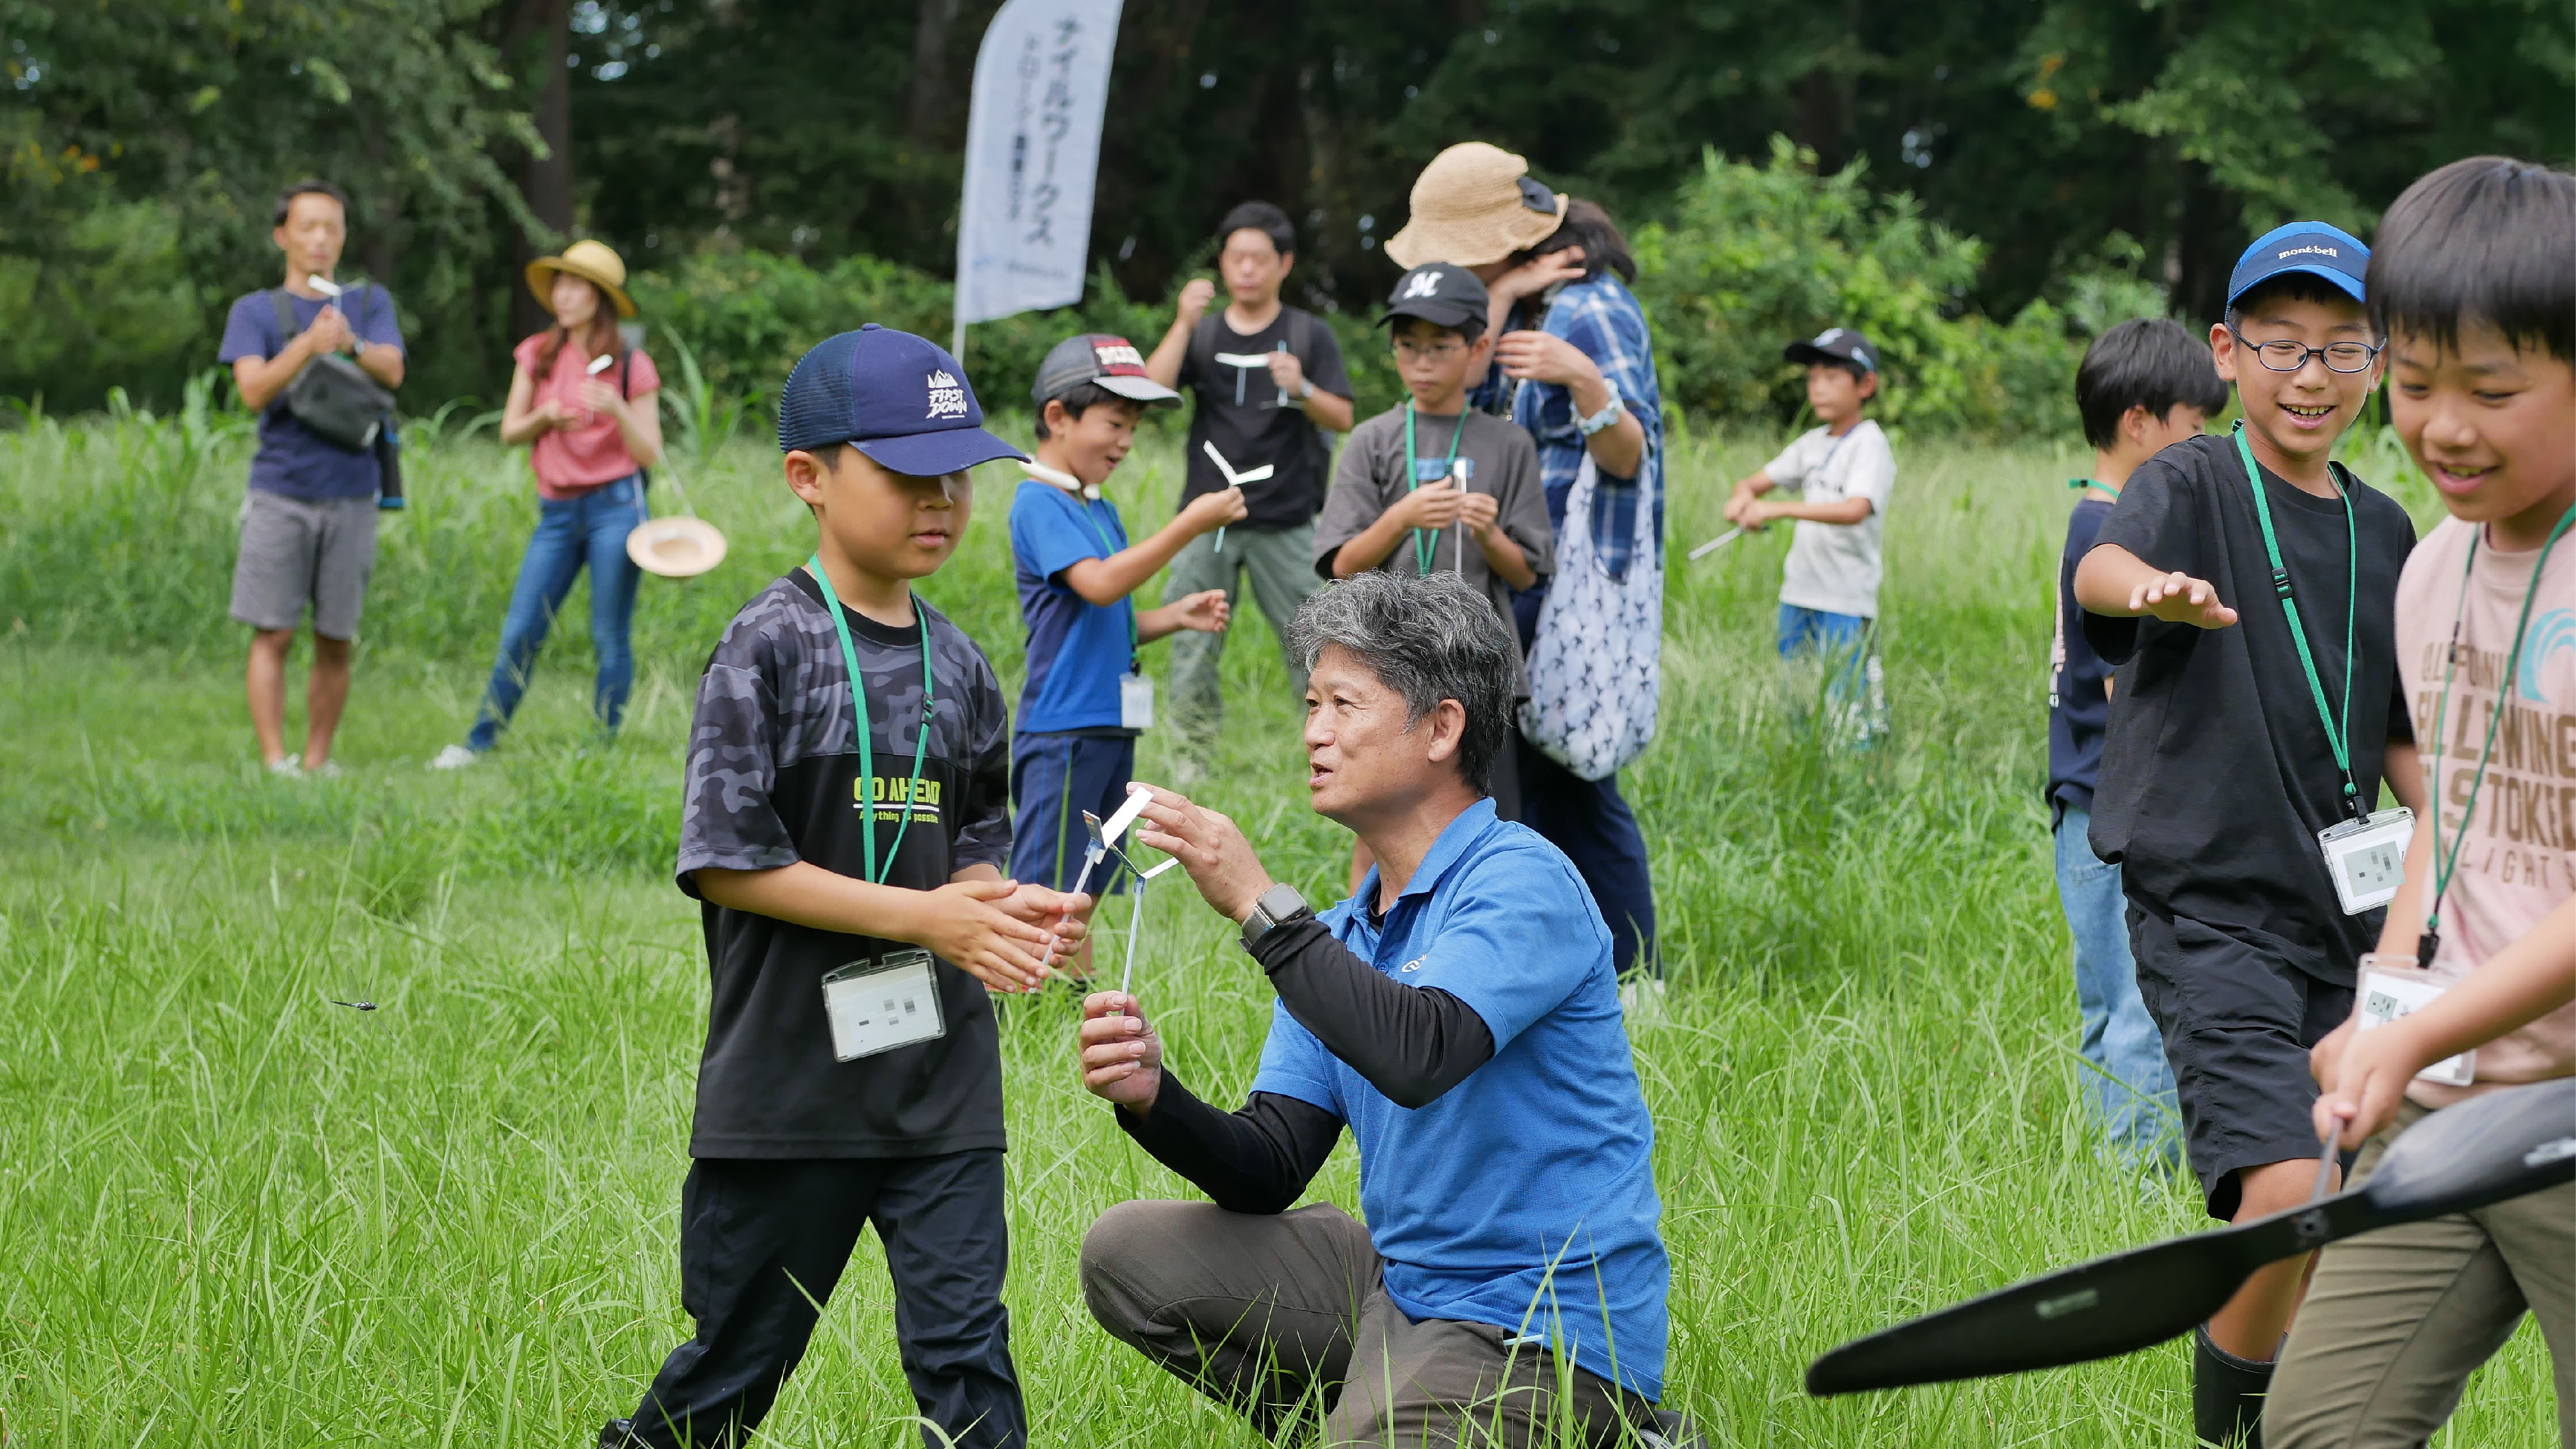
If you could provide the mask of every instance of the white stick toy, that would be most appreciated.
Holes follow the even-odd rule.
[[[1469,491],[1468,476],[1468,460],[1462,458],[1451,460],[1451,483],[1462,494]],[[1463,577],[1464,544],[1463,511],[1453,523],[1453,532],[1456,537],[1456,561],[1458,570]],[[1463,429],[1465,425],[1463,418],[1460,425]]]
[[[1275,465],[1267,464],[1238,473],[1215,447],[1212,440],[1203,440],[1203,451],[1227,479],[1230,487],[1240,489],[1243,484],[1269,479],[1275,471]],[[1225,529],[1221,526],[1216,535],[1213,552],[1222,553]],[[1253,355],[1257,358],[1265,355]]]
[[[1178,863],[1178,857],[1170,857],[1150,870],[1137,872],[1137,885],[1131,916],[1121,982],[1121,994],[1130,994],[1135,951],[1145,903],[1145,886],[1150,880]],[[1132,861],[1126,861],[1130,870],[1135,871]]]
[[[614,359],[612,354],[604,353],[590,361],[586,369],[587,375],[595,377],[606,370],[613,364]]]
[[[343,288],[331,280],[316,275],[308,277],[308,284],[328,299],[337,300],[343,293]]]
[[[1690,561],[1695,561],[1714,552],[1723,546],[1739,538],[1744,531],[1741,527],[1732,529],[1716,538],[1691,549],[1686,557]]]

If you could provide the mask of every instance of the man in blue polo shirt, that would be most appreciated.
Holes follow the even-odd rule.
[[[1306,737],[1313,808],[1354,830],[1378,862],[1355,895],[1319,915],[1271,878],[1230,819],[1161,789],[1143,812],[1138,839],[1178,857],[1210,905],[1233,920],[1279,996],[1253,1092],[1231,1115],[1199,1100],[1164,1066],[1162,1045],[1131,995],[1090,995],[1079,1030],[1086,1086],[1117,1105],[1122,1129],[1214,1202],[1129,1202],[1106,1212],[1085,1237],[1081,1278],[1092,1314],[1111,1333],[1277,1437],[1320,1414],[1325,1445],[1456,1443],[1463,1434],[1501,1444],[1675,1442],[1679,1418],[1655,1408],[1663,1395],[1669,1273],[1651,1164],[1652,1131],[1623,1028],[1608,930],[1574,866],[1536,833],[1497,819],[1487,791],[1511,721],[1516,640],[1490,606],[1457,576],[1366,573],[1318,592],[1294,616],[1289,643],[1310,672]],[[1359,1147],[1364,1225],[1330,1203],[1291,1210],[1347,1125]]]

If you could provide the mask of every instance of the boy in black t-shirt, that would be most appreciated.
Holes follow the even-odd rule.
[[[2393,597],[2414,532],[2403,508],[2327,461],[2379,378],[2379,344],[2362,302],[2366,248],[2330,225],[2301,221],[2257,239],[2232,274],[2226,320],[2210,332],[2218,373],[2236,384],[2245,419],[2238,432],[2179,441],[2133,471],[2074,579],[2088,641],[2119,670],[2094,803],[2090,843],[2101,860],[2121,865],[2140,991],[2163,1036],[2184,1119],[2185,1148],[2213,1217],[2243,1221],[2308,1200],[2318,1158],[2307,1051],[2349,1014],[2358,957],[2375,946],[2383,912],[2343,909],[2320,834],[2373,812],[2383,779],[2410,809],[2421,785],[2396,675]],[[2264,1267],[2196,1334],[2194,1420],[2203,1441],[2259,1443],[2259,1405],[2306,1269],[2304,1257]]]
[[[924,339],[871,326],[824,341],[801,360],[782,396],[779,431],[787,480],[818,521],[816,557],[748,602],[717,644],[700,687],[686,763],[678,884],[701,901],[712,993],[681,1212],[682,1295],[698,1333],[671,1354],[632,1418],[607,1425],[602,1449],[735,1444],[760,1424],[794,1366],[865,1225],[876,1226],[895,1283],[897,1336],[928,1444],[1018,1449],[1027,1437],[1004,1314],[1003,1120],[996,1026],[986,992],[1035,990],[1055,953],[1078,940],[1088,900],[1001,879],[1008,843],[1009,724],[996,676],[976,644],[910,589],[947,559],[968,522],[968,467],[1019,453],[989,434],[956,360]]]
[[[1236,206],[1219,224],[1219,266],[1231,303],[1213,314],[1214,284],[1197,278],[1184,285],[1174,323],[1144,365],[1154,381],[1194,396],[1181,505],[1233,485],[1242,475],[1267,470],[1266,476],[1241,482],[1248,513],[1244,522],[1191,542],[1170,564],[1164,601],[1168,604],[1219,587],[1232,608],[1247,570],[1259,606],[1281,639],[1298,606],[1320,585],[1313,569],[1313,522],[1326,497],[1330,451],[1325,434],[1349,432],[1354,422],[1352,390],[1334,334],[1318,317],[1281,301],[1281,290],[1294,262],[1295,232],[1283,210],[1257,200]],[[1226,634],[1190,632],[1175,640],[1169,680],[1184,783],[1209,763],[1223,712],[1218,671]],[[1305,677],[1282,643],[1282,658],[1296,695],[1302,699]]]

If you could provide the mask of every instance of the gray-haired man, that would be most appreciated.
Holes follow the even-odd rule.
[[[1129,1202],[1106,1212],[1085,1237],[1081,1278],[1092,1313],[1110,1332],[1274,1434],[1320,1414],[1326,1445],[1456,1442],[1462,1434],[1517,1447],[1573,1427],[1594,1444],[1662,1433],[1668,1270],[1650,1161],[1652,1132],[1623,1030],[1608,931],[1574,867],[1533,831],[1496,819],[1487,792],[1510,725],[1516,643],[1491,606],[1453,573],[1411,578],[1373,572],[1326,587],[1295,614],[1289,641],[1308,671],[1306,743],[1313,808],[1354,830],[1378,862],[1355,896],[1318,915],[1269,875],[1230,819],[1159,789],[1139,822],[1142,842],[1177,855],[1210,905],[1233,920],[1279,997],[1250,1099],[1232,1115],[1201,1102],[1164,1067],[1161,1043],[1131,995],[1090,995],[1079,1031],[1086,1082],[1143,1148],[1206,1192],[1214,1202]],[[1290,1210],[1348,1125],[1359,1147],[1366,1226],[1330,1203]]]

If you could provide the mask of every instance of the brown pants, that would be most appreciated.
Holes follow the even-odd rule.
[[[1085,1235],[1080,1278],[1092,1315],[1107,1331],[1206,1394],[1248,1416],[1267,1436],[1284,1440],[1320,1416],[1322,1445],[1507,1448],[1577,1442],[1601,1446],[1665,1444],[1654,1406],[1533,1344],[1507,1346],[1512,1330],[1474,1322],[1411,1319],[1392,1304],[1382,1285],[1382,1265],[1365,1227],[1338,1208],[1320,1203],[1275,1216],[1240,1215],[1201,1202],[1131,1201],[1108,1210]]]
[[[2467,1377],[2505,1344],[2527,1312],[2537,1317],[2552,1359],[2562,1444],[2576,1445],[2576,1184],[2567,1184],[2474,1211],[2374,1232],[2325,1249],[2278,1366],[2263,1415],[2268,1449],[2406,1449],[2424,1443],[2457,1407]],[[2409,1103],[2390,1132],[2370,1141],[2356,1162],[2355,1181],[2367,1176],[2392,1138],[2429,1114]]]

